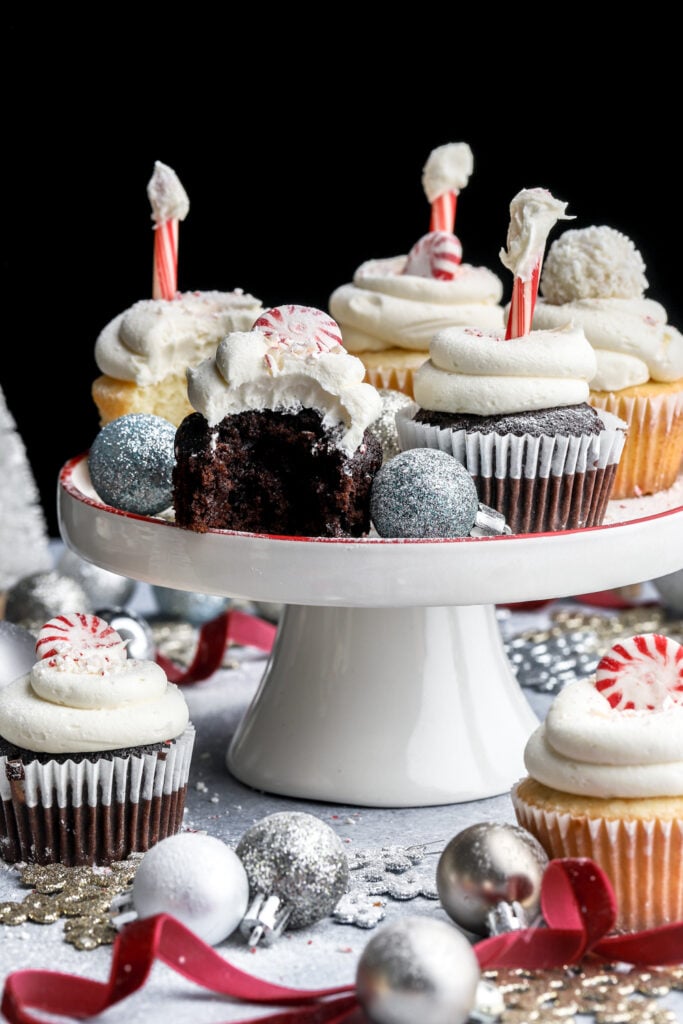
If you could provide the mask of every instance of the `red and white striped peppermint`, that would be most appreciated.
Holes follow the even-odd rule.
[[[252,329],[260,331],[274,348],[286,348],[299,355],[318,355],[324,352],[331,352],[343,345],[340,327],[328,314],[316,308],[291,304],[268,309],[257,318]]]
[[[38,660],[68,656],[76,660],[92,650],[99,650],[108,653],[112,659],[118,661],[126,659],[126,643],[119,634],[109,623],[95,615],[82,613],[71,613],[56,616],[45,624],[38,633],[35,649]]]
[[[456,276],[462,257],[462,247],[460,241],[455,235],[448,232],[439,230],[430,232],[422,237],[413,247],[408,255],[403,273],[417,276],[442,280],[452,280]]]
[[[595,686],[615,710],[660,710],[671,703],[683,704],[683,647],[675,641],[660,634],[651,633],[637,635],[614,644],[610,651],[599,662],[595,678]]]

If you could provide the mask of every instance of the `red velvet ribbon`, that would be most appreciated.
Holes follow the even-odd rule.
[[[117,935],[108,983],[50,971],[20,970],[6,977],[0,1008],[10,1024],[49,1024],[33,1011],[83,1018],[95,1016],[143,987],[156,958],[192,982],[234,1000],[286,1007],[258,1020],[264,1024],[335,1024],[364,1020],[353,985],[311,990],[294,989],[258,979],[236,968],[172,916],[163,914],[131,922]],[[609,879],[594,862],[586,858],[551,860],[542,877],[541,907],[545,925],[496,935],[476,943],[474,947],[481,969],[514,968],[540,970],[579,965],[586,956],[605,962],[650,966],[677,965],[683,962],[683,922],[632,934],[609,935],[616,918],[616,903]]]
[[[232,643],[241,646],[252,646],[267,653],[271,651],[278,627],[259,618],[237,610],[229,610],[203,625],[200,629],[196,651],[189,667],[185,670],[161,653],[157,652],[156,661],[163,668],[171,682],[181,685],[186,685],[205,680],[221,667],[227,644]]]

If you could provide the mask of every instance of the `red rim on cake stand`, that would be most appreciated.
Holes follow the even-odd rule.
[[[66,545],[88,561],[129,578],[176,589],[285,604],[276,640],[258,689],[229,745],[225,762],[232,775],[251,788],[285,796],[359,806],[411,807],[459,803],[503,794],[524,773],[523,750],[537,720],[507,661],[495,613],[495,605],[559,598],[647,581],[683,568],[683,498],[675,487],[670,508],[656,501],[609,503],[608,525],[558,533],[440,540],[391,540],[372,537],[355,540],[292,538],[222,531],[197,534],[164,519],[131,515],[101,503],[90,484],[86,454],[66,462],[59,475],[57,508],[61,535]]]

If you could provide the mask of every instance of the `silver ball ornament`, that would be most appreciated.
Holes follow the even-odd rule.
[[[232,934],[242,920],[248,904],[249,884],[243,865],[233,850],[218,838],[203,833],[180,833],[161,840],[144,854],[134,878],[132,900],[138,917],[143,918],[162,913],[171,914],[209,945],[216,945]]]
[[[413,538],[466,537],[472,529],[479,507],[477,491],[470,472],[454,457],[439,449],[415,448],[400,453],[382,464],[373,481],[370,498],[370,514],[373,523],[380,537]]]
[[[349,885],[349,864],[341,840],[327,824],[315,816],[304,812],[281,812],[267,816],[247,830],[235,847],[249,878],[251,903],[241,927],[242,933],[255,945],[262,937],[266,943],[272,941],[287,928],[297,929],[314,923],[331,913]]]
[[[130,413],[106,423],[93,440],[88,457],[88,466],[92,485],[103,502],[117,509],[145,516],[155,516],[172,506],[172,476],[175,459],[175,426],[165,418],[145,413]]]
[[[6,619],[35,632],[39,631],[43,625],[56,615],[77,612],[90,613],[93,609],[92,604],[81,584],[70,577],[64,576],[55,570],[31,574],[19,580],[8,590],[6,598],[5,615]]]
[[[35,650],[36,636],[22,626],[0,619],[0,688],[29,672],[36,660],[36,654]]]
[[[157,604],[161,612],[170,617],[199,626],[216,618],[231,606],[231,599],[222,596],[185,591],[153,585],[152,590]]]
[[[652,584],[657,591],[665,607],[671,611],[676,613],[683,614],[683,568],[664,576],[653,579]]]
[[[436,878],[437,890],[444,910],[460,927],[480,935],[527,925],[539,914],[542,877],[548,862],[548,856],[537,839],[521,827],[506,823],[484,822],[468,827],[456,835],[445,847],[437,865]],[[492,928],[492,916],[501,905],[514,907],[517,921],[510,920],[508,928]]]
[[[480,974],[478,961],[471,945],[464,935],[448,922],[425,917],[414,916],[401,919],[382,928],[366,945],[359,959],[356,976],[356,995],[372,1024],[461,1024],[468,1019],[475,1005]]]
[[[151,627],[143,617],[131,611],[115,607],[113,608],[99,608],[94,612],[97,616],[110,624],[127,644],[126,650],[128,658],[132,658],[140,660],[155,660],[156,654],[156,645]]]
[[[58,560],[56,568],[61,574],[77,581],[83,588],[93,607],[97,605],[108,606],[125,606],[133,595],[137,582],[129,578],[115,573],[89,562],[70,549],[66,549]]]

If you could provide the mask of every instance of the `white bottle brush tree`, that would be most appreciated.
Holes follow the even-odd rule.
[[[0,593],[9,589],[20,579],[33,573],[47,571],[52,567],[46,523],[36,484],[17,425],[8,408],[3,391],[0,386],[0,492]]]

